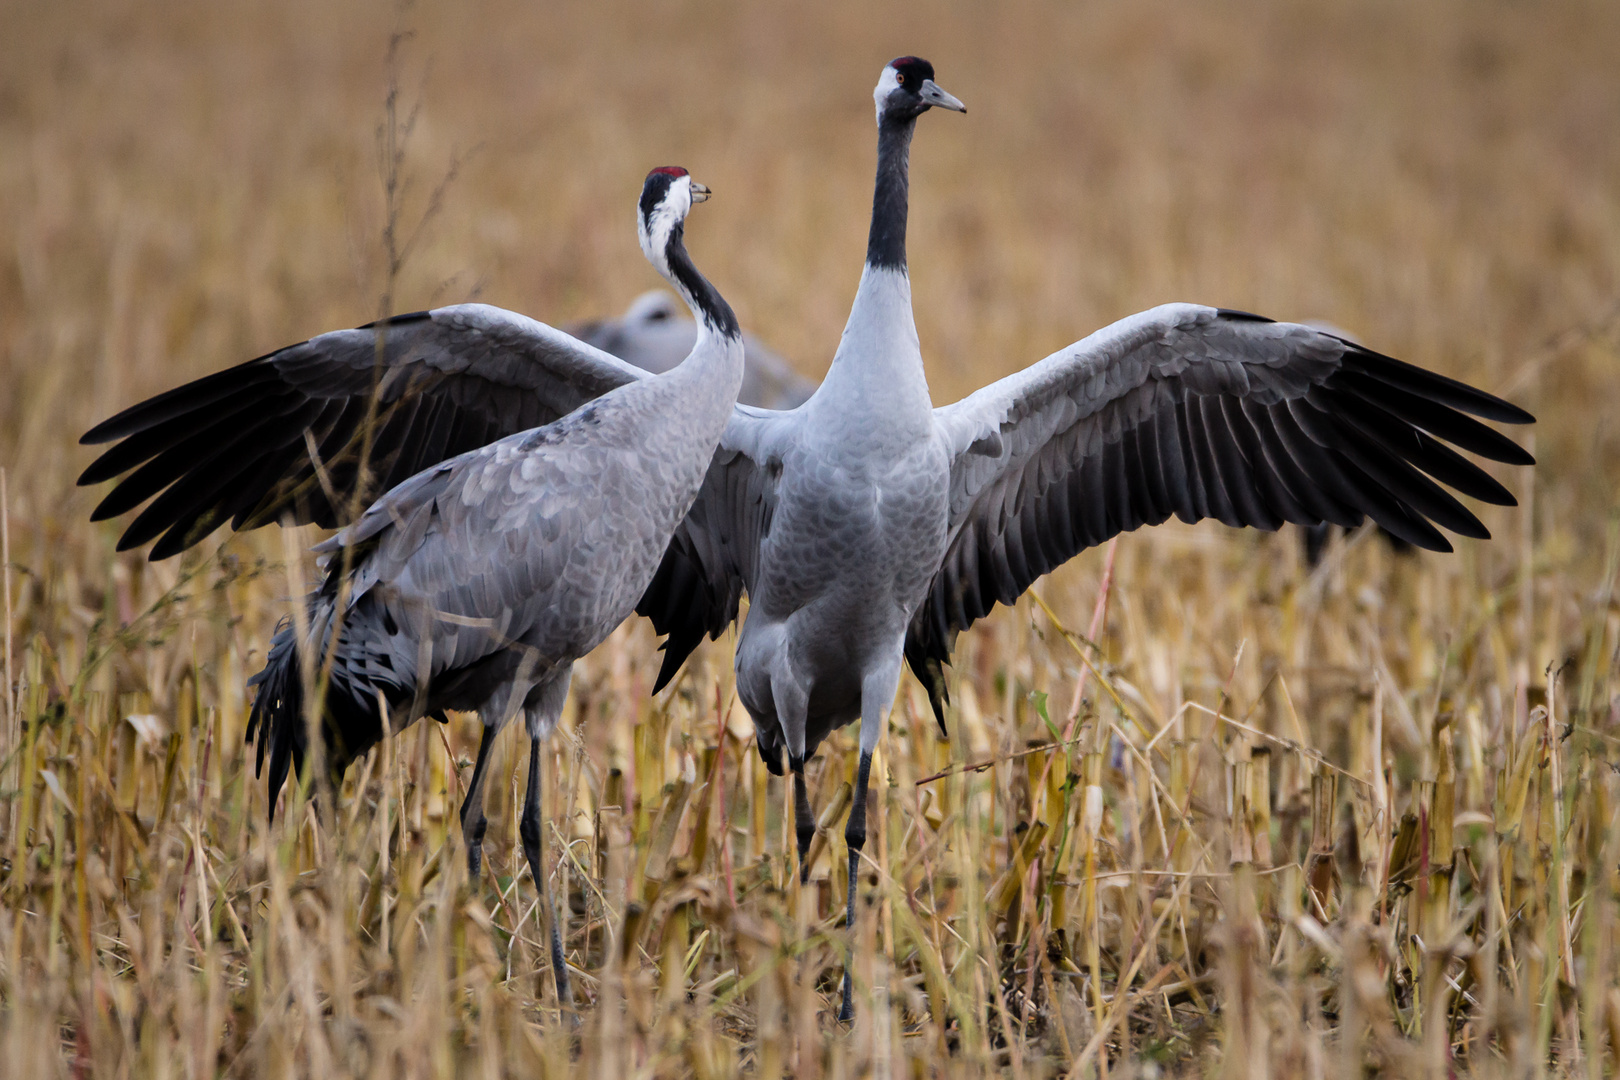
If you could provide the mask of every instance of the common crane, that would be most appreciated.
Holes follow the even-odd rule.
[[[335,781],[383,735],[382,696],[396,728],[449,709],[478,711],[484,730],[460,817],[470,873],[477,878],[486,823],[482,794],[496,733],[521,709],[530,743],[527,794],[519,826],[524,850],[549,921],[551,957],[560,1005],[570,1002],[569,978],[540,860],[540,742],[553,729],[567,696],[572,666],[629,616],[698,491],[732,409],[743,374],[743,345],[733,311],[689,259],[683,240],[685,216],[709,192],[682,169],[666,166],[648,174],[637,207],[641,249],[692,309],[698,328],[688,357],[655,377],[532,319],[483,305],[461,305],[319,337],[149,401],[104,423],[86,438],[127,437],[117,450],[165,442],[182,451],[196,439],[194,408],[262,438],[265,414],[304,426],[353,397],[353,379],[369,382],[377,336],[382,335],[387,363],[380,396],[413,416],[416,453],[428,446],[428,467],[388,490],[351,525],[315,548],[325,560],[325,580],[309,601],[307,641],[285,623],[273,640],[247,727],[262,769],[268,749],[271,814],[290,766],[302,767],[306,751],[304,658],[333,660],[321,714],[324,750]],[[515,432],[489,440],[486,428],[470,435],[484,444],[440,461],[467,424],[466,415],[433,396],[481,403]],[[398,415],[389,415],[376,438],[379,466],[399,470]],[[330,392],[279,413],[290,399],[271,388],[280,379]],[[216,461],[227,473],[243,464],[232,452]],[[549,389],[533,401],[536,383]]]
[[[855,797],[845,831],[850,869],[846,912],[851,932],[872,754],[896,693],[902,661],[923,681],[942,729],[946,691],[943,676],[957,634],[1079,551],[1170,516],[1275,530],[1283,523],[1356,525],[1368,518],[1419,548],[1452,550],[1436,524],[1468,537],[1488,537],[1484,525],[1435,480],[1488,504],[1515,505],[1507,489],[1447,444],[1508,464],[1534,464],[1524,449],[1472,417],[1519,425],[1534,417],[1493,395],[1305,326],[1197,304],[1168,304],[1125,318],[950,406],[933,407],[912,314],[905,241],[909,145],[918,117],[932,107],[966,110],[936,85],[928,62],[905,56],[885,66],[874,94],[879,133],[876,183],[865,265],[849,319],[827,377],[810,400],[790,413],[735,407],[701,490],[637,607],[666,638],[658,687],[665,685],[704,636],[718,637],[751,598],[735,657],[739,697],[755,720],[758,750],[773,772],[792,771],[800,865],[815,830],[803,782],[803,764],[831,731],[861,720]],[[131,547],[168,530],[153,557],[188,545],[234,514],[239,528],[286,511],[309,521],[331,505],[313,496],[300,504],[296,483],[313,469],[303,441],[342,442],[355,422],[294,416],[290,404],[269,440],[286,456],[256,455],[252,482],[162,494],[121,541]],[[209,467],[170,467],[113,504],[122,513],[173,480],[179,488]],[[454,409],[471,423],[497,423],[489,410],[423,386],[421,408]],[[413,453],[423,431],[405,420],[388,443]],[[104,480],[143,460],[130,453],[94,474]],[[846,968],[840,1016],[852,1016],[851,979]]]

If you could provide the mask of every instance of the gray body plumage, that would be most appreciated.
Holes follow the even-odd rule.
[[[796,412],[760,419],[746,456],[755,469],[762,467],[773,507],[769,530],[758,538],[758,557],[744,583],[751,601],[736,654],[739,696],[756,720],[762,750],[784,747],[791,759],[804,760],[832,730],[860,717],[862,698],[892,700],[901,668],[904,633],[944,550],[949,459],[932,434],[933,422],[905,273],[868,267],[829,375],[808,403]]]
[[[478,709],[486,726],[500,727],[518,707],[525,708],[530,737],[545,737],[556,716],[536,708],[543,685],[565,676],[572,662],[597,646],[631,611],[656,568],[669,536],[690,507],[730,410],[722,398],[737,382],[735,349],[698,357],[667,375],[626,385],[547,426],[517,434],[444,462],[387,492],[354,524],[317,548],[335,568],[346,545],[365,551],[352,572],[343,634],[336,649],[337,683],[359,691],[389,688],[402,698],[426,688],[415,714],[398,718],[405,723],[445,708]],[[311,624],[323,630],[313,655],[324,655],[338,589],[328,585],[317,602]]]

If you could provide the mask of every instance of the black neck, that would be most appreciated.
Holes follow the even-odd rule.
[[[906,232],[908,205],[908,178],[909,146],[915,127],[915,117],[895,118],[884,116],[879,125],[878,160],[866,263],[870,266],[903,271],[906,267]]]
[[[700,317],[712,330],[726,337],[740,337],[739,324],[729,304],[696,268],[684,247],[684,222],[675,225],[666,248],[666,257],[672,277],[697,309]]]

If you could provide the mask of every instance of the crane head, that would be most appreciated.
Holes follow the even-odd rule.
[[[912,120],[934,106],[965,113],[966,105],[934,83],[934,69],[928,61],[914,56],[905,56],[893,60],[884,68],[874,92],[874,97],[879,125],[887,117],[899,120]]]
[[[654,168],[647,175],[639,202],[638,234],[644,254],[664,273],[668,270],[667,254],[671,242],[680,238],[684,222],[693,204],[704,201],[711,194],[708,188],[692,179],[686,169],[672,166]]]

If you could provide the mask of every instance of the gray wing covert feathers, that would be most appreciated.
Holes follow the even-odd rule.
[[[343,626],[325,699],[327,758],[337,777],[383,735],[375,695],[383,693],[407,723],[420,690],[422,712],[442,718],[444,708],[477,709],[523,662],[510,643],[525,637],[550,604],[564,571],[561,556],[590,512],[569,489],[568,462],[523,458],[519,438],[509,437],[425,470],[387,492],[352,525],[316,547],[327,573],[309,604],[314,656],[325,656],[334,626]],[[306,750],[294,629],[285,623],[277,631],[266,667],[248,683],[260,686],[246,733],[250,743],[258,736],[258,769],[270,758],[270,791],[279,791],[291,767],[301,767]],[[335,610],[344,577],[346,547],[354,554],[346,608]]]
[[[1127,318],[934,414],[953,459],[948,552],[908,633],[906,658],[930,687],[956,635],[998,603],[1011,604],[1034,580],[1081,551],[1119,533],[1175,517],[1190,523],[1206,518],[1273,531],[1284,522],[1354,526],[1368,518],[1419,548],[1452,550],[1437,525],[1466,536],[1487,538],[1485,526],[1440,484],[1490,504],[1515,505],[1507,489],[1446,443],[1502,463],[1532,465],[1532,457],[1506,437],[1465,414],[1509,424],[1534,422],[1530,414],[1489,394],[1309,327],[1201,305],[1169,304]]]
[[[519,643],[534,650],[537,673],[574,658],[571,651],[592,646],[621,620],[635,595],[616,581],[631,543],[624,534],[626,509],[639,501],[628,483],[639,475],[622,447],[560,442],[555,427],[511,436],[426,470],[386,493],[352,525],[316,547],[329,572],[322,593],[336,597],[346,547],[355,553],[341,658],[357,668],[379,664],[388,674],[368,668],[354,684],[416,686],[426,673],[434,681],[429,703],[467,709],[481,700],[457,701],[455,680],[444,686],[443,675],[464,672]],[[418,670],[423,641],[431,643],[428,671]]]
[[[521,637],[543,608],[561,573],[565,555],[592,509],[569,480],[569,459],[551,460],[523,454],[519,438],[509,437],[418,474],[381,497],[354,524],[316,547],[334,571],[341,567],[343,547],[352,546],[364,557],[355,561],[350,608],[372,594],[402,624],[419,612],[431,618],[432,674],[463,667]]]
[[[795,421],[795,415],[737,406],[695,502],[675,532],[652,581],[636,607],[636,613],[650,619],[657,633],[668,637],[661,647],[664,656],[653,693],[657,693],[669,682],[705,635],[715,640],[737,617],[743,589],[753,589],[759,554],[771,524],[781,472],[780,458],[772,451],[773,444]]]
[[[80,475],[81,486],[128,474],[96,508],[93,521],[119,515],[156,496],[125,532],[117,547],[124,551],[160,536],[150,558],[162,559],[191,546],[228,519],[236,530],[254,528],[285,516],[331,528],[345,523],[353,510],[421,470],[505,436],[548,423],[609,390],[646,375],[630,365],[531,318],[486,305],[463,304],[400,316],[358,328],[327,333],[166,392],[122,412],[87,432],[81,443],[116,442]],[[374,381],[378,392],[367,486],[355,497],[365,420]],[[381,371],[377,366],[379,333],[382,339]]]

